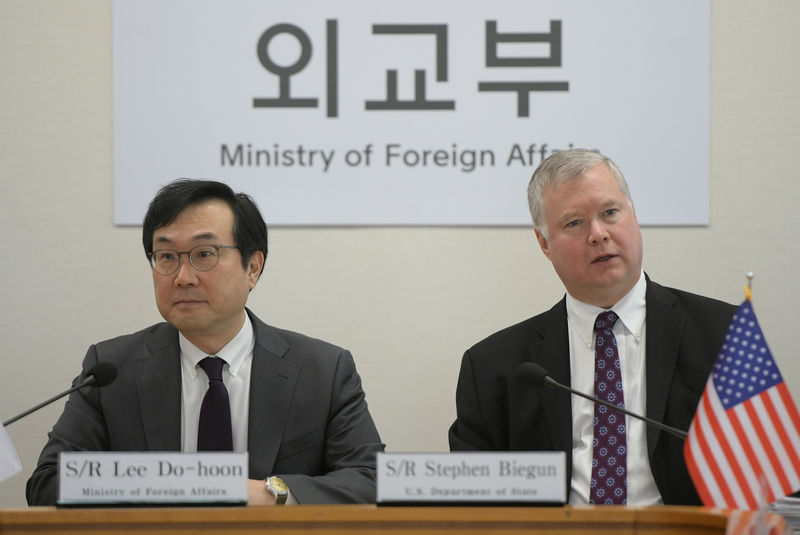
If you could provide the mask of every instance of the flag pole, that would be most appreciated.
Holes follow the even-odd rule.
[[[747,283],[745,289],[745,297],[747,301],[752,301],[752,281],[754,277],[754,272],[746,272]]]

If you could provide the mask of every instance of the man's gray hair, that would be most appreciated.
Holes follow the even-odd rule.
[[[543,161],[534,172],[528,186],[528,202],[534,226],[545,238],[549,238],[546,220],[545,209],[542,193],[546,187],[555,186],[580,177],[586,172],[599,163],[604,163],[612,173],[632,208],[633,204],[628,185],[621,171],[612,160],[597,151],[578,148],[556,152]]]

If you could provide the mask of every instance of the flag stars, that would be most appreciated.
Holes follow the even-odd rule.
[[[750,398],[781,382],[782,378],[769,351],[760,328],[753,314],[752,308],[746,303],[737,311],[726,335],[719,357],[714,365],[711,379],[722,403],[727,409]]]

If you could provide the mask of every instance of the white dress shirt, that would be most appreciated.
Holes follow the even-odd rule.
[[[645,301],[646,279],[642,273],[638,282],[612,309],[619,317],[613,329],[617,342],[623,381],[624,408],[638,414],[646,414],[645,336],[646,306]],[[594,390],[594,323],[597,315],[605,309],[581,302],[567,294],[566,301],[569,333],[571,386],[579,391],[591,394]],[[585,504],[589,502],[592,456],[594,402],[572,395],[572,460],[573,464],[570,499],[570,504]],[[646,438],[646,423],[626,415],[627,463],[627,505],[651,505],[663,503],[653,477],[648,458]]]
[[[228,391],[231,410],[233,447],[236,452],[248,452],[248,426],[250,375],[255,339],[250,317],[245,313],[245,322],[238,334],[215,355],[225,361],[222,374],[224,384]],[[202,401],[208,388],[208,377],[199,365],[200,361],[208,355],[193,344],[180,333],[179,340],[181,352],[182,386],[182,418],[181,449],[185,452],[196,452],[199,418]]]

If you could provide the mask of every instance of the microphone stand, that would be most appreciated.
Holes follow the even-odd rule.
[[[554,380],[549,375],[542,378],[543,383],[547,386],[556,387],[594,402],[605,406],[635,418],[640,419],[653,426],[682,439],[686,439],[688,433],[644,416],[632,412],[624,408],[619,407],[596,397],[590,396],[577,390],[573,389]]]
[[[32,413],[69,394],[86,386],[89,386],[95,384],[97,378],[93,375],[88,375],[82,382],[63,392],[35,406],[20,414],[19,414],[2,423],[5,428],[12,423]]]

